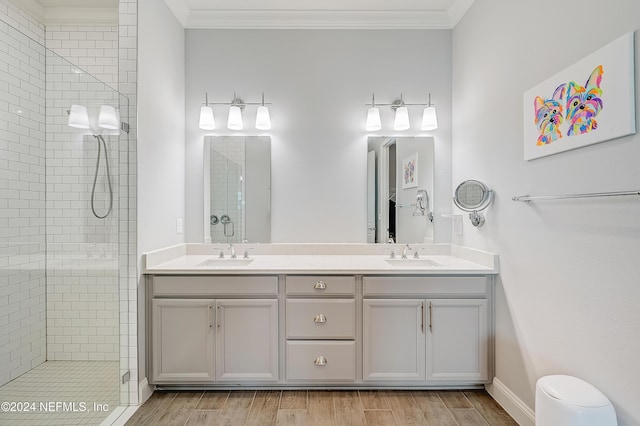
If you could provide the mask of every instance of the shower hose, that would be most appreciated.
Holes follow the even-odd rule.
[[[92,190],[91,197],[91,209],[94,216],[99,219],[103,219],[107,217],[111,212],[113,207],[113,193],[110,175],[109,163],[108,159],[108,155],[106,143],[102,135],[92,135],[97,139],[98,143],[98,152],[95,171]],[[106,170],[107,180],[109,192],[109,206],[107,212],[102,216],[97,213],[95,207],[95,201],[94,201],[96,189],[97,179],[101,155],[102,148],[104,148],[104,153],[106,166]]]

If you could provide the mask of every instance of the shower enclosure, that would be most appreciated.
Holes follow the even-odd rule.
[[[119,406],[129,404],[127,373],[129,369],[127,300],[128,178],[127,132],[119,129],[106,129],[98,123],[101,107],[115,111],[123,123],[128,121],[128,99],[77,66],[70,63],[4,22],[0,22],[0,401],[36,402],[35,410],[12,410],[0,412],[0,424],[23,424],[29,421],[45,420],[62,424],[98,424]],[[69,114],[73,104],[87,109],[88,128],[69,127]],[[50,408],[39,404],[61,401],[70,405]]]

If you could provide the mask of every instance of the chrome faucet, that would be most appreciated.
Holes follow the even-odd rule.
[[[236,248],[232,245],[234,244],[229,244],[230,255],[231,259],[236,259],[237,257],[235,249]]]
[[[408,257],[408,255],[411,249],[407,243],[403,248],[401,258],[403,259],[407,259]]]

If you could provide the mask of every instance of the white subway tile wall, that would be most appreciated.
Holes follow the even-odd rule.
[[[136,156],[137,146],[137,121],[135,113],[137,109],[137,33],[138,6],[137,0],[119,0],[119,76],[118,81],[120,93],[128,97],[129,105],[128,113],[130,130],[126,144],[121,150],[120,193],[120,258],[120,326],[121,376],[129,371],[131,379],[121,385],[121,404],[139,404],[138,345],[138,300],[137,296],[138,280],[137,242],[137,160]]]
[[[45,49],[39,44],[0,20],[0,385],[10,381],[40,364],[46,360],[45,221]],[[13,7],[2,2],[0,15],[2,19],[12,17],[12,23],[26,29],[40,28],[18,12]]]
[[[46,47],[97,78],[114,89],[118,89],[118,25],[82,26],[57,26],[47,25],[46,30]]]
[[[111,359],[120,357],[120,376],[130,371],[132,379],[120,386],[120,403],[138,403],[137,342],[136,178],[136,153],[135,120],[126,119],[135,110],[137,39],[137,0],[119,0],[119,19],[124,25],[86,26],[52,26],[48,27],[11,0],[0,0],[0,25],[2,31],[15,27],[19,41],[41,52],[38,60],[34,60],[23,45],[14,55],[1,55],[0,68],[0,156],[0,372],[0,385],[46,360],[46,290],[49,294],[49,355],[61,359]],[[91,136],[81,136],[66,129],[66,110],[72,95],[57,97],[66,91],[104,91],[54,68],[50,81],[50,92],[45,96],[44,44],[75,64],[77,69],[94,74],[110,86],[132,97],[131,102],[122,95],[119,100],[121,117],[132,125],[131,136],[107,137],[115,200],[111,219],[101,223],[87,215],[87,177],[91,177],[96,153],[96,143]],[[98,211],[106,211],[104,169],[102,165],[98,188]],[[48,244],[50,268],[49,287],[45,289],[45,231],[50,233]],[[3,73],[16,65],[16,58],[22,62],[21,73]],[[15,118],[18,103],[30,117]],[[42,71],[41,81],[35,84],[34,68]],[[31,333],[25,337],[15,330],[18,325]],[[53,208],[52,213],[45,216],[45,207]],[[45,128],[46,112],[52,115]],[[0,44],[1,53],[9,52],[4,45]],[[19,288],[21,293],[13,295],[9,292]],[[45,142],[45,130],[51,133]],[[50,197],[45,197],[45,190],[51,191]],[[21,98],[21,103],[14,102],[15,97]],[[34,122],[41,127],[34,130]]]
[[[68,117],[67,112],[73,103],[87,106],[91,120],[96,121],[101,104],[119,108],[119,96],[117,92],[50,51],[47,56],[46,76],[47,84],[46,98],[47,144],[46,178],[47,256],[47,360],[99,360],[114,361],[119,359],[118,278],[118,172],[119,144],[117,136],[105,136],[114,201],[113,211],[103,220],[93,216],[91,206],[92,187],[98,155],[98,140],[86,131],[77,131],[67,126]],[[101,159],[99,164],[95,195],[95,210],[101,216],[107,213],[110,202],[105,153],[100,151]]]

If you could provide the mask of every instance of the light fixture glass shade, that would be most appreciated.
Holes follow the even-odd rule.
[[[199,128],[203,130],[215,130],[215,122],[212,107],[208,106],[202,106],[200,111]]]
[[[437,129],[438,125],[436,111],[434,106],[427,106],[424,110],[423,115],[421,129],[425,131]]]
[[[68,126],[71,127],[81,129],[89,129],[90,127],[89,121],[88,112],[86,107],[82,105],[72,105],[69,114],[68,122]]]
[[[264,106],[260,106],[257,108],[257,112],[255,125],[256,129],[263,130],[270,130],[271,128],[270,115],[268,107]]]
[[[229,110],[228,123],[227,127],[231,130],[243,130],[243,125],[241,108],[237,106],[232,105]]]
[[[103,129],[112,130],[118,130],[120,126],[116,111],[113,106],[105,105],[101,105],[98,118],[98,126]]]
[[[377,131],[381,129],[381,120],[380,115],[379,108],[375,107],[368,108],[366,126],[366,131]]]
[[[397,107],[395,114],[394,130],[399,131],[408,130],[410,127],[408,112],[408,108],[404,106]]]

